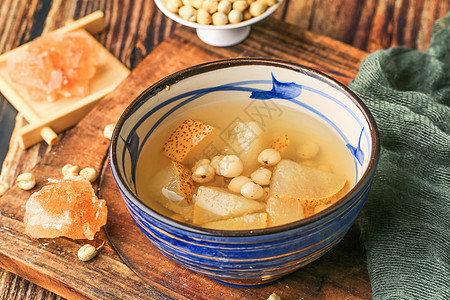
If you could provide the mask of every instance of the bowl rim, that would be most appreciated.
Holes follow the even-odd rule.
[[[136,206],[145,213],[163,224],[196,234],[221,237],[247,237],[274,234],[296,229],[315,222],[329,215],[343,206],[354,196],[362,191],[372,179],[379,159],[380,147],[378,128],[374,118],[364,103],[347,87],[335,79],[315,69],[303,65],[282,60],[265,58],[228,58],[204,63],[192,66],[173,73],[161,79],[147,88],[129,104],[117,121],[111,140],[109,148],[109,162],[114,180],[122,193]],[[307,75],[326,83],[342,92],[350,99],[361,112],[370,127],[372,146],[367,168],[357,183],[340,199],[322,211],[311,216],[291,223],[261,229],[247,230],[222,230],[210,229],[174,220],[159,213],[150,207],[134,195],[132,191],[124,184],[124,177],[117,171],[116,147],[121,129],[128,116],[136,111],[146,101],[166,88],[184,79],[211,71],[232,67],[244,66],[261,65],[284,68]]]
[[[278,0],[278,3],[268,8],[263,14],[235,24],[217,25],[209,24],[211,25],[205,25],[194,22],[187,21],[180,17],[179,15],[168,10],[162,2],[161,0],[154,0],[155,4],[164,15],[174,21],[186,26],[198,29],[218,30],[222,30],[233,29],[239,28],[254,24],[254,23],[258,22],[272,14],[276,10],[278,9],[283,2],[283,0]]]

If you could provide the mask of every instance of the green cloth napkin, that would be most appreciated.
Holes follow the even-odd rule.
[[[381,154],[372,189],[360,217],[362,232],[362,239],[367,252],[367,262],[374,299],[450,299],[450,96],[450,12],[446,17],[437,21],[434,25],[429,50],[425,53],[402,47],[397,47],[372,53],[362,62],[359,73],[349,86],[366,104],[376,120],[379,129],[381,145]]]

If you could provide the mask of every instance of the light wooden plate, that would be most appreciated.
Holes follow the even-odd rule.
[[[110,92],[131,72],[96,40],[90,34],[86,35],[93,40],[94,44],[97,48],[101,58],[94,77],[90,82],[90,93],[86,97],[80,98],[64,98],[53,102],[39,101],[39,102],[26,99],[17,91],[17,87],[10,83],[5,74],[4,67],[9,56],[13,55],[19,51],[24,51],[28,47],[29,43],[23,45],[1,55],[0,58],[0,91],[8,100],[25,118],[30,123],[19,130],[19,143],[22,148],[26,148],[43,140],[52,145],[58,141],[58,133],[74,125],[86,114],[93,108],[97,101]],[[103,12],[97,11],[78,20],[69,23],[54,31],[64,33],[76,30],[84,30],[91,34],[95,34],[102,31],[104,27],[104,17]]]

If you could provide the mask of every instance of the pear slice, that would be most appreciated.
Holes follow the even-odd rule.
[[[152,191],[148,194],[157,195],[154,199],[167,209],[178,214],[182,215],[185,220],[191,220],[193,212],[192,198],[195,190],[195,184],[191,176],[191,171],[181,163],[171,160],[153,177],[152,182],[148,184],[148,188]]]
[[[171,159],[178,162],[182,162],[193,148],[200,144],[203,140],[213,132],[214,128],[211,126],[202,122],[191,119],[186,119],[173,131],[164,145],[162,149],[162,153]]]
[[[233,130],[232,138],[228,141],[230,149],[232,149],[239,157],[243,163],[244,167],[242,175],[249,176],[259,165],[257,158],[260,152],[265,149],[262,136],[263,130],[261,126],[256,122],[252,121],[250,122],[238,122],[234,125]]]
[[[295,221],[303,218],[308,217],[314,213],[314,207],[336,201],[339,193],[344,187],[346,183],[346,179],[342,176],[305,166],[289,160],[281,160],[275,168],[271,179],[269,199],[267,203],[267,211],[269,214],[269,226],[275,226]]]
[[[268,217],[267,213],[257,213],[253,214],[247,214],[242,216],[229,219],[225,220],[214,221],[214,222],[205,223],[202,227],[213,229],[224,230],[249,230],[265,228],[267,227]]]
[[[267,202],[267,211],[269,215],[268,224],[270,226],[276,226],[296,221],[304,218],[304,214],[303,207],[301,202],[298,198],[285,196],[271,195]]]
[[[300,199],[300,200],[304,206],[314,206],[327,203],[342,190],[346,182],[345,177],[303,165],[290,160],[281,160],[275,168],[271,180],[271,195],[286,196]]]
[[[271,148],[275,149],[276,150],[281,154],[284,152],[289,145],[290,141],[289,136],[286,134],[276,139],[272,142]]]
[[[221,188],[213,187],[199,186],[194,206],[193,217],[193,223],[199,225],[220,220],[224,220],[265,210],[265,203],[247,199],[242,196],[231,193]]]
[[[175,170],[174,177],[175,183],[173,192],[177,193],[186,199],[187,203],[191,203],[195,187],[195,184],[192,178],[192,175],[190,170],[182,164],[175,161],[171,161]]]
[[[155,182],[158,186],[157,187],[164,196],[168,199],[175,201],[180,201],[184,199],[187,203],[191,203],[193,194],[195,189],[195,183],[191,176],[191,171],[181,163],[175,161],[171,161],[166,168],[162,169],[155,177]]]

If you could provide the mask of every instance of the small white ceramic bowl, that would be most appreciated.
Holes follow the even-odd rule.
[[[251,25],[264,19],[274,12],[281,4],[284,0],[280,0],[277,4],[270,7],[262,14],[258,16],[241,22],[236,24],[229,24],[221,26],[215,25],[203,25],[193,22],[186,21],[177,14],[170,12],[165,6],[162,0],[153,0],[158,7],[166,16],[179,23],[189,27],[196,28],[197,36],[204,42],[210,45],[220,47],[226,47],[238,44],[247,38],[251,29]]]

